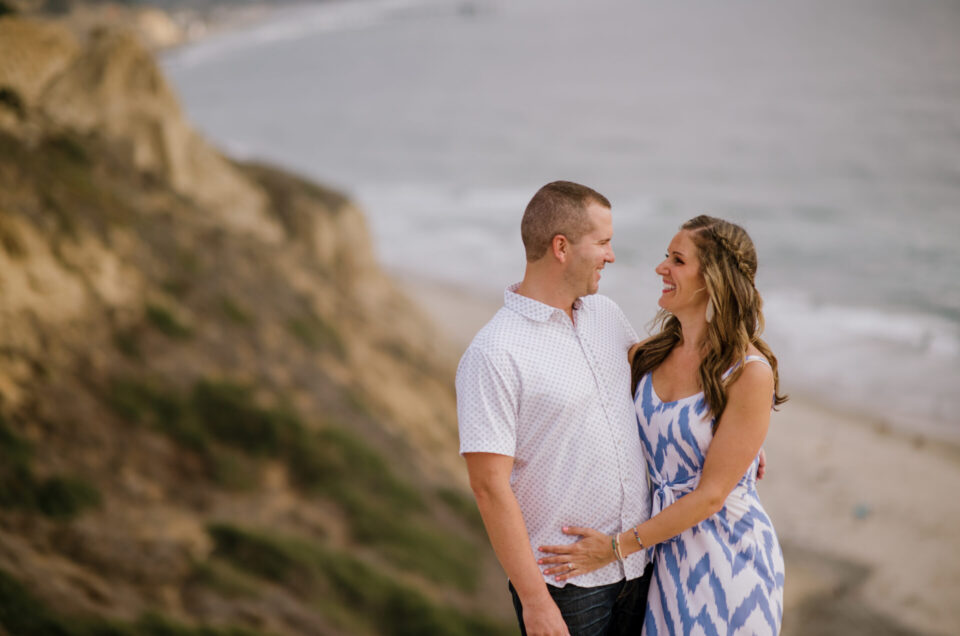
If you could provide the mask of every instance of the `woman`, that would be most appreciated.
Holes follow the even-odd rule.
[[[665,260],[655,270],[664,280],[658,317],[659,333],[630,350],[638,424],[654,493],[652,518],[611,538],[588,528],[569,528],[564,531],[584,537],[568,546],[546,546],[540,549],[556,555],[542,559],[559,581],[569,579],[646,548],[655,550],[654,569],[644,626],[644,634],[690,633],[696,629],[706,634],[727,633],[778,634],[782,615],[784,564],[774,529],[760,502],[755,486],[758,454],[768,429],[771,408],[787,400],[780,394],[776,359],[760,336],[763,326],[762,301],[754,285],[758,259],[752,242],[742,227],[713,217],[699,216],[685,223],[670,244]]]

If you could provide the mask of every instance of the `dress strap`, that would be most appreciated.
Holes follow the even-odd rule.
[[[761,362],[772,368],[769,362],[766,357],[759,355],[747,355],[746,358],[746,364],[749,364],[751,362]]]
[[[747,355],[744,364],[748,364],[752,362],[761,362],[772,368],[768,360],[764,356],[756,355]],[[739,361],[732,366],[722,375],[722,379],[724,380],[738,368],[741,364]]]

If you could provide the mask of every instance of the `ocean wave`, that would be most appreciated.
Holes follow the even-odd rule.
[[[780,329],[800,335],[815,337],[831,347],[842,347],[844,343],[871,342],[876,345],[902,347],[918,355],[925,355],[940,358],[960,358],[960,328],[955,324],[936,315],[897,313],[877,308],[852,307],[817,303],[805,295],[797,293],[770,294],[766,299],[765,310],[769,322],[780,325]]]
[[[372,217],[387,217],[400,219],[423,218],[433,219],[443,226],[446,219],[455,223],[468,222],[472,219],[480,219],[487,223],[492,222],[495,226],[508,222],[519,227],[520,216],[533,192],[526,189],[504,187],[498,188],[467,188],[426,184],[402,183],[357,187],[356,195]]]
[[[219,34],[182,47],[165,56],[164,61],[168,67],[191,67],[209,63],[227,57],[240,51],[278,43],[293,42],[316,34],[347,31],[369,28],[388,21],[413,9],[435,8],[456,10],[457,4],[435,0],[364,0],[328,2],[313,6],[279,10],[273,18],[249,28]]]
[[[795,390],[816,395],[827,402],[856,410],[905,430],[921,430],[943,438],[959,436],[960,394],[955,390],[960,384],[960,325],[933,314],[894,312],[872,307],[857,307],[818,303],[801,293],[768,294],[765,311],[768,328],[768,340],[780,358],[782,377],[787,391]]]

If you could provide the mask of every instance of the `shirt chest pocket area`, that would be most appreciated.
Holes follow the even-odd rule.
[[[524,443],[550,440],[559,441],[565,437],[575,438],[583,433],[583,428],[602,416],[601,396],[591,368],[581,357],[566,359],[562,365],[532,365],[524,374],[523,389],[519,403],[519,421],[524,424],[518,431],[518,447]]]

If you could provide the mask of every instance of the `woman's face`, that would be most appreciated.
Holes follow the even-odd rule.
[[[697,249],[688,230],[681,230],[672,239],[664,259],[657,267],[655,271],[662,279],[663,285],[661,295],[658,302],[659,306],[675,315],[696,311],[703,315],[708,297],[705,280],[701,272]]]

